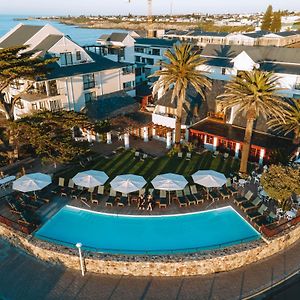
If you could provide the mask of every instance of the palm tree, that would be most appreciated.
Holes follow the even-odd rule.
[[[200,55],[194,52],[191,45],[183,43],[179,45],[174,45],[173,50],[167,50],[165,55],[169,62],[161,62],[162,69],[155,72],[151,77],[160,77],[153,85],[153,92],[155,96],[161,89],[164,94],[173,87],[172,97],[172,101],[177,100],[175,134],[175,147],[180,148],[181,129],[181,125],[183,105],[186,100],[186,94],[188,86],[190,85],[201,95],[203,99],[205,98],[203,88],[211,89],[211,83],[208,78],[204,76],[204,72],[196,69],[206,61],[200,57]]]
[[[283,122],[282,120],[277,118],[271,119],[268,123],[269,127],[282,132],[285,132],[285,136],[286,135],[292,132],[294,133],[294,137],[293,142],[294,144],[299,145],[300,143],[300,100],[292,99],[291,98],[291,103],[287,107],[285,116]]]
[[[277,94],[280,89],[277,84],[278,77],[269,72],[264,72],[256,69],[252,71],[242,71],[228,83],[225,86],[225,93],[217,97],[223,99],[219,102],[224,111],[230,108],[237,107],[237,113],[243,113],[247,120],[243,145],[241,162],[240,167],[240,173],[247,173],[247,166],[251,143],[254,121],[261,115],[264,119],[275,118],[283,120],[284,114],[284,103]]]

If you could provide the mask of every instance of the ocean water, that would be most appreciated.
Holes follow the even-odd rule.
[[[69,206],[65,206],[36,232],[35,236],[40,239],[67,246],[74,247],[77,242],[82,243],[84,249],[96,252],[119,254],[147,254],[151,255],[160,254],[171,254],[196,252],[202,250],[215,249],[259,239],[261,235],[251,226],[230,206],[224,208],[195,213],[166,216],[134,216],[99,213]]]
[[[113,32],[126,32],[125,30],[113,29],[89,29],[81,28],[74,26],[65,25],[60,23],[56,21],[42,20],[25,20],[19,21],[14,18],[22,18],[27,16],[14,15],[16,16],[10,15],[0,15],[0,38],[19,23],[34,25],[41,25],[50,24],[52,25],[65,34],[70,36],[75,42],[81,45],[92,45],[96,44],[96,40],[103,34],[109,34]]]

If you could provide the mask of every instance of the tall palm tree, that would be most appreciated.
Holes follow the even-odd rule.
[[[241,162],[240,167],[240,173],[247,173],[247,166],[251,144],[254,121],[261,115],[264,119],[275,118],[283,120],[284,114],[284,103],[277,94],[280,89],[277,84],[278,77],[269,72],[264,72],[256,69],[252,71],[242,71],[228,83],[225,86],[225,92],[217,97],[222,99],[220,103],[224,110],[235,107],[237,107],[237,113],[241,112],[246,118],[246,127],[243,145]]]
[[[283,122],[282,120],[277,118],[271,119],[268,123],[269,127],[282,132],[285,132],[285,136],[286,135],[292,132],[294,133],[294,138],[293,140],[294,144],[299,145],[300,143],[300,100],[295,99],[291,99],[291,102],[286,109],[286,113]]]
[[[211,83],[207,77],[205,77],[204,72],[196,69],[206,61],[200,57],[200,55],[194,52],[191,45],[183,43],[184,44],[174,45],[173,50],[169,49],[164,53],[169,62],[162,62],[162,69],[155,72],[151,77],[160,77],[153,85],[153,91],[156,95],[161,89],[164,94],[173,87],[172,97],[172,101],[177,101],[176,114],[175,137],[175,147],[180,149],[181,127],[183,105],[186,100],[187,87],[190,85],[202,96],[203,100],[205,97],[203,90],[205,88],[211,89]]]

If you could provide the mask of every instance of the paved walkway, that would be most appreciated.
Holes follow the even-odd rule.
[[[258,290],[275,283],[300,267],[300,241],[293,246],[279,254],[265,260],[237,270],[225,273],[221,273],[205,276],[178,278],[156,278],[106,276],[89,273],[82,278],[79,271],[68,270],[58,266],[53,266],[40,261],[11,246],[6,242],[0,239],[0,299],[16,300],[37,299],[124,299],[128,300],[143,299],[238,299],[248,296]]]

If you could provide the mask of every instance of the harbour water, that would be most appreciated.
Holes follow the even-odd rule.
[[[70,36],[74,41],[81,45],[91,45],[95,44],[97,39],[103,34],[109,34],[113,32],[126,32],[125,30],[107,29],[100,29],[80,28],[76,26],[65,25],[60,23],[56,21],[46,20],[15,20],[18,18],[25,18],[28,16],[12,15],[0,15],[0,37],[1,37],[18,24],[20,23],[32,25],[41,25],[50,24],[54,26],[59,30],[65,34]]]

